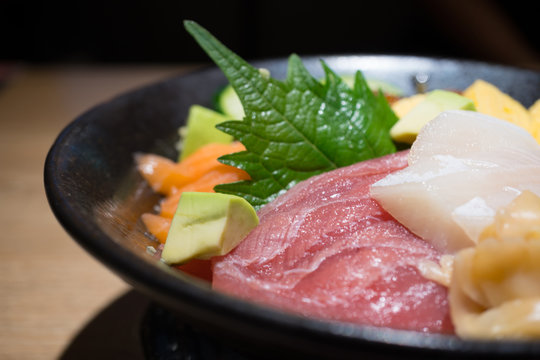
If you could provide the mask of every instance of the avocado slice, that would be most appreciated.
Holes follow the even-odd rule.
[[[162,261],[168,264],[180,264],[194,258],[205,259],[212,257],[226,254],[239,244],[248,234],[252,229],[258,225],[259,220],[255,210],[245,199],[233,195],[217,193],[189,192],[184,192],[181,197],[169,231],[162,255]]]
[[[426,95],[425,99],[415,106],[406,114],[401,118],[396,123],[390,130],[390,134],[393,140],[397,142],[412,144],[423,126],[442,112],[448,110],[475,110],[474,102],[470,99],[451,91],[441,90],[433,90]]]
[[[199,105],[192,105],[189,110],[186,126],[180,129],[181,142],[179,160],[182,160],[202,146],[211,143],[230,143],[233,137],[217,129],[216,124],[229,120],[229,118],[217,112]]]

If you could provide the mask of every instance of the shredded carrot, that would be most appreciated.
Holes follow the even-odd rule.
[[[141,218],[148,231],[154,235],[161,243],[165,243],[169,229],[181,195],[184,191],[207,192],[214,192],[213,188],[217,185],[249,179],[249,175],[244,171],[221,163],[216,159],[223,155],[241,151],[246,148],[239,142],[234,142],[229,144],[209,144],[202,147],[178,163],[157,155],[150,154],[138,155],[136,159],[139,172],[155,191],[166,196],[160,203],[160,214],[144,213]]]
[[[216,159],[223,155],[244,150],[244,146],[238,142],[233,142],[229,144],[212,143],[203,146],[182,161],[177,163],[158,155],[148,154],[140,155],[136,158],[138,170],[145,179],[155,191],[168,196],[176,192],[181,187],[196,180],[215,167],[224,166]]]
[[[141,219],[148,231],[158,239],[161,243],[165,243],[171,224],[171,219],[167,218],[154,214],[148,213],[144,213],[146,214],[142,214]]]
[[[189,181],[191,178],[185,174],[179,172],[177,164],[171,160],[161,156],[152,154],[145,154],[136,156],[137,166],[139,172],[152,188],[154,191],[165,195],[169,193],[174,189],[175,183],[178,179],[182,179],[184,181]]]
[[[217,185],[249,179],[249,175],[244,171],[227,165],[221,164],[222,165],[212,169],[193,182],[189,183],[178,189],[178,191],[164,199],[160,204],[160,215],[164,217],[173,218],[176,208],[182,193],[187,191],[194,192],[214,192],[213,188]]]
[[[244,171],[237,168],[221,164],[222,166],[214,168],[195,181],[186,185],[179,190],[183,192],[189,191],[194,192],[214,192],[214,188],[216,185],[234,182],[242,180],[246,180],[250,179],[249,175]]]

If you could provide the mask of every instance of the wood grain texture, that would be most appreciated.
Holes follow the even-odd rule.
[[[0,359],[58,359],[82,328],[115,299],[129,291],[129,286],[90,256],[66,234],[54,217],[47,202],[43,185],[43,168],[46,155],[56,136],[74,117],[96,104],[124,91],[190,70],[190,66],[151,67],[94,67],[71,66],[67,67],[16,67],[7,83],[0,90],[0,226],[2,232],[0,242]]]

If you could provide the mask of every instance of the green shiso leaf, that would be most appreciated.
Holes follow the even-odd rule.
[[[289,57],[287,77],[284,81],[263,77],[260,72],[226,47],[206,30],[193,21],[184,21],[186,29],[224,73],[240,98],[246,115],[242,120],[228,121],[217,125],[218,129],[234,137],[244,144],[246,151],[224,156],[219,159],[222,163],[245,170],[250,175],[251,180],[215,186],[215,191],[242,196],[258,209],[299,182],[312,176],[361,161],[385,155],[397,151],[388,132],[397,119],[383,95],[374,96],[361,72],[356,73],[354,85],[352,89],[321,60],[325,75],[324,84],[311,76],[298,56],[293,54]]]

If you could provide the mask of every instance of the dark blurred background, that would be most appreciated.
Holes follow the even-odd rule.
[[[227,45],[246,59],[281,56],[295,52],[301,55],[339,53],[373,53],[427,55],[484,60],[527,67],[537,67],[539,62],[538,15],[535,1],[437,0],[392,1],[388,0],[356,1],[352,0],[310,1],[277,0],[269,1],[230,0],[226,1],[181,0],[133,1],[98,0],[46,1],[0,0],[0,29],[1,33],[0,62],[59,63],[188,63],[209,61],[207,57],[183,29],[182,19],[192,19],[206,27]]]

